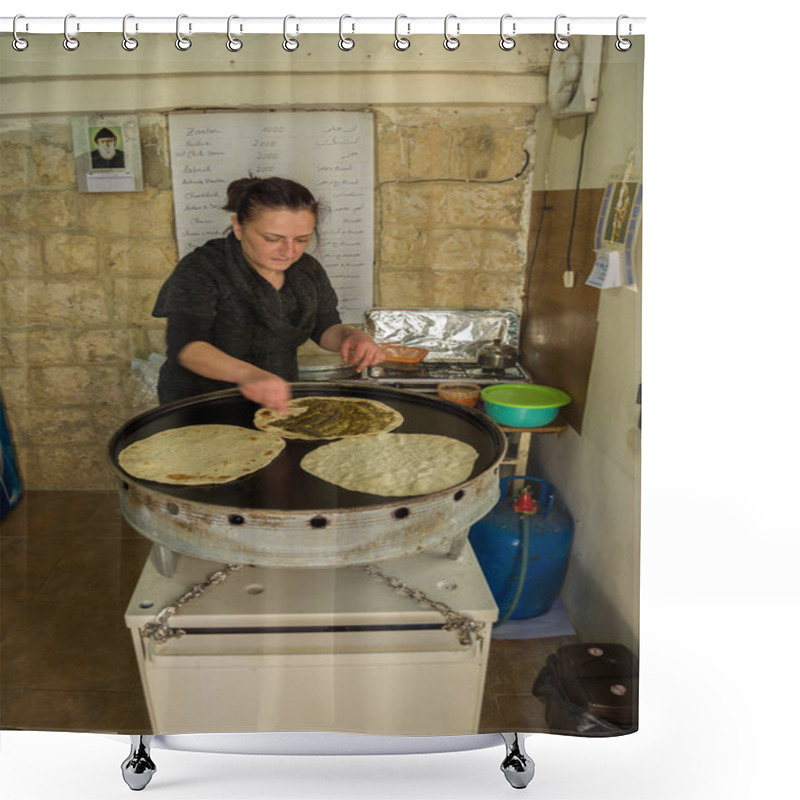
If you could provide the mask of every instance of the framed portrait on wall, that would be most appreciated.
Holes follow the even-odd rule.
[[[79,192],[122,192],[143,191],[141,152],[138,119],[135,115],[114,117],[77,117],[72,119],[72,133],[77,184]]]

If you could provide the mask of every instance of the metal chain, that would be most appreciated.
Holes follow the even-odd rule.
[[[387,575],[375,565],[367,565],[363,568],[370,576],[384,583],[399,593],[412,599],[421,605],[425,605],[441,614],[445,618],[444,630],[454,632],[462,645],[471,645],[473,636],[478,640],[482,640],[484,636],[485,623],[471,619],[455,611],[444,602],[433,600],[422,591],[408,586],[399,579]]]
[[[455,611],[444,602],[431,599],[422,591],[408,586],[399,579],[387,575],[375,565],[366,565],[364,569],[371,577],[385,584],[397,592],[406,596],[418,603],[436,611],[445,619],[444,630],[454,632],[462,646],[472,645],[473,637],[481,641],[484,637],[485,623],[471,619]],[[223,568],[212,573],[203,581],[191,586],[182,596],[159,612],[153,621],[146,624],[141,631],[144,637],[151,638],[158,643],[163,643],[172,638],[178,638],[185,635],[185,631],[168,625],[169,619],[176,614],[186,605],[205,594],[208,589],[225,581],[231,573],[240,569],[245,565],[239,564],[227,564]]]
[[[143,636],[154,639],[157,643],[163,643],[172,638],[179,638],[185,634],[184,630],[172,627],[168,624],[169,618],[178,613],[184,606],[203,595],[211,586],[223,583],[231,573],[240,569],[245,565],[239,564],[227,564],[223,568],[212,573],[203,581],[192,586],[179,598],[170,605],[163,608],[156,616],[153,622],[147,623],[142,630]]]

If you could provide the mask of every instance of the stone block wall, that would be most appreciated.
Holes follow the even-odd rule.
[[[526,148],[533,159],[534,108],[385,109],[376,114],[378,182],[376,250],[376,305],[411,307],[500,307],[520,310],[527,242],[531,165],[519,180],[511,180],[524,166]]]
[[[163,326],[148,315],[160,283],[173,267],[176,257],[165,115],[139,115],[146,189],[142,193],[106,194],[77,193],[69,118],[46,116],[5,122],[0,139],[0,385],[26,487],[34,489],[111,488],[114,484],[104,451],[108,438],[121,423],[152,404],[152,398],[131,366],[132,357],[146,358],[151,351],[163,351]]]
[[[76,192],[69,117],[46,116],[7,120],[0,132],[0,385],[26,487],[33,489],[111,489],[115,483],[104,452],[109,437],[123,422],[156,402],[130,361],[164,351],[163,322],[149,316],[157,291],[174,266],[176,258],[166,113],[139,114],[145,188],[142,193],[98,194]],[[520,310],[526,259],[531,168],[518,180],[509,180],[523,168],[526,147],[533,159],[535,108],[376,108],[376,233],[375,306],[511,307]]]

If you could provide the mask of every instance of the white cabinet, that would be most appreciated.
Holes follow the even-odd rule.
[[[442,630],[444,619],[440,613],[396,591],[358,567],[334,569],[278,569],[247,567],[231,574],[225,583],[214,586],[170,619],[170,626],[186,630],[185,635],[159,643],[143,635],[143,628],[162,609],[219,566],[182,555],[174,575],[164,578],[148,561],[129,605],[125,619],[131,632],[153,729],[157,734],[180,733],[284,731],[333,731],[389,735],[452,735],[478,732],[492,624],[497,618],[496,606],[468,543],[457,560],[439,551],[380,563],[381,571],[484,626],[481,634],[464,645],[454,632]]]

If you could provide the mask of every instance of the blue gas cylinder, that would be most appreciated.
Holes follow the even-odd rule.
[[[524,619],[545,614],[558,596],[565,578],[573,537],[574,525],[571,516],[551,484],[541,479],[524,476],[510,476],[500,480],[500,499],[492,511],[470,528],[469,540],[499,609],[500,622],[510,619]],[[510,482],[516,480],[526,481],[524,486],[532,495],[527,513],[519,513],[523,510],[518,499],[506,496]]]
[[[4,519],[7,514],[19,501],[22,495],[22,488],[19,471],[12,443],[10,432],[7,425],[2,399],[0,397],[0,519]]]

